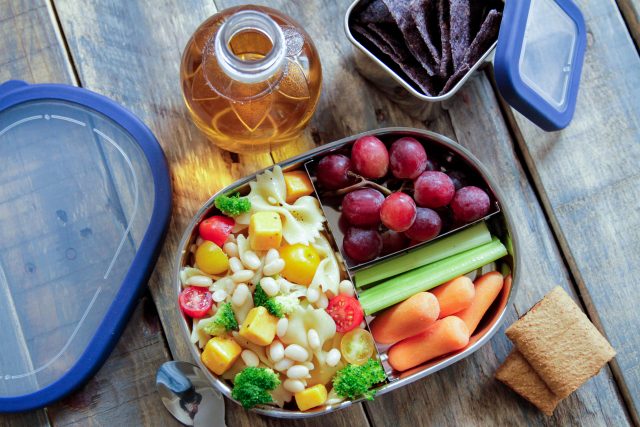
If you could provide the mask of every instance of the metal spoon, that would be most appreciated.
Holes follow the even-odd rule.
[[[203,426],[226,427],[224,399],[220,393],[214,389],[204,376],[200,368],[190,363],[177,361],[170,361],[163,364],[159,369],[156,376],[156,386],[165,407],[178,421],[188,426]]]

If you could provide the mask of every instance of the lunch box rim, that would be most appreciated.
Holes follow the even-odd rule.
[[[355,0],[349,7],[345,15],[344,24],[344,29],[347,37],[351,43],[363,54],[383,69],[392,78],[412,95],[422,101],[430,103],[439,103],[451,99],[475,73],[479,68],[487,62],[491,62],[497,43],[497,39],[490,47],[458,82],[446,93],[442,95],[430,96],[420,92],[414,87],[358,41],[352,34],[349,22],[353,11],[362,0]]]
[[[285,169],[289,166],[306,161],[321,153],[338,149],[344,145],[361,137],[371,135],[382,136],[392,134],[410,134],[434,140],[450,149],[472,164],[478,170],[494,192],[499,203],[506,225],[507,234],[511,237],[512,259],[512,284],[505,306],[492,325],[483,336],[463,351],[442,361],[404,378],[400,378],[376,388],[376,396],[389,392],[409,384],[447,367],[470,355],[479,349],[491,339],[504,322],[508,307],[512,304],[519,285],[520,252],[519,241],[512,217],[503,203],[504,195],[487,169],[469,150],[446,136],[428,130],[406,127],[386,127],[359,133],[315,148],[297,156],[262,169],[219,190],[202,205],[186,228],[180,241],[178,253],[175,260],[173,280],[176,291],[175,298],[176,309],[181,313],[182,318],[180,322],[183,336],[187,341],[192,356],[214,388],[239,405],[231,396],[231,388],[222,380],[213,375],[204,365],[201,360],[201,351],[190,340],[191,332],[186,318],[180,311],[177,298],[182,288],[180,276],[184,258],[189,252],[188,245],[197,226],[214,205],[215,198],[236,188],[241,187],[254,180],[256,176],[278,165]],[[328,405],[324,409],[306,412],[286,410],[277,407],[259,406],[249,410],[259,414],[276,418],[295,419],[309,418],[333,412],[366,400],[363,398],[348,400],[332,405]]]

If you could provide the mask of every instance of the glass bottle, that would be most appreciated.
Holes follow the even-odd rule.
[[[180,73],[184,99],[194,122],[217,146],[230,151],[243,153],[267,150],[291,140],[297,136],[310,120],[319,99],[322,77],[320,61],[316,49],[307,33],[292,19],[271,8],[251,5],[245,5],[224,10],[206,20],[196,31],[189,41],[183,54]]]

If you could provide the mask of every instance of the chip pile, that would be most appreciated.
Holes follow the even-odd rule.
[[[383,60],[387,58],[392,62],[391,67],[401,72],[424,93],[429,96],[442,95],[450,91],[491,46],[497,38],[502,16],[503,3],[498,0],[366,0],[363,8],[354,15],[352,28],[365,44],[372,47],[371,51],[375,54],[378,50],[382,55],[377,55]]]

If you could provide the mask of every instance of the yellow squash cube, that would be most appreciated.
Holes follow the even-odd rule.
[[[264,211],[255,213],[250,217],[249,236],[250,245],[253,250],[260,251],[264,251],[273,248],[278,248],[282,240],[282,222],[279,214],[275,212]]]
[[[202,353],[201,358],[202,362],[210,370],[216,374],[221,375],[229,369],[233,365],[240,355],[242,351],[242,349],[238,343],[233,339],[229,337],[212,337],[207,343]]]
[[[266,308],[259,306],[250,310],[246,318],[242,324],[239,331],[239,335],[251,342],[257,345],[264,346],[271,344],[275,337],[277,328],[278,318],[269,314]]]
[[[284,173],[284,178],[286,186],[287,195],[286,196],[286,202],[292,204],[299,198],[313,193],[313,186],[306,172],[304,171],[294,171],[290,172]]]
[[[309,409],[317,407],[325,403],[327,399],[327,390],[323,384],[319,384],[312,387],[310,387],[300,392],[295,393],[295,400],[300,411],[305,411]]]

